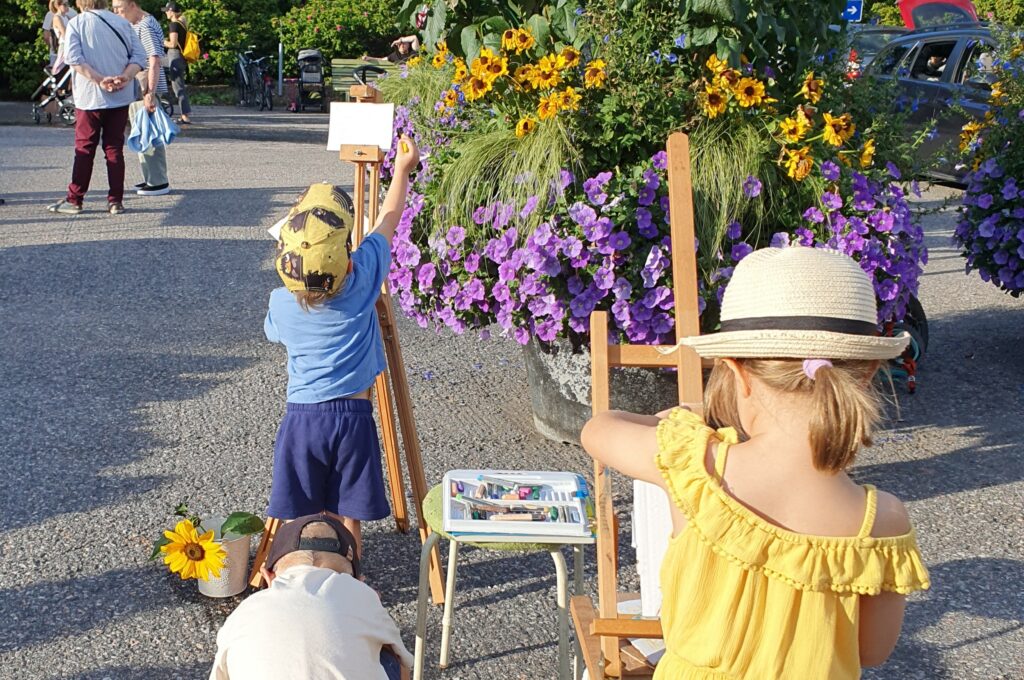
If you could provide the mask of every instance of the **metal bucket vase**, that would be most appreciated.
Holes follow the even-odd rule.
[[[551,440],[579,444],[579,436],[584,424],[591,416],[591,364],[589,352],[573,353],[569,341],[557,340],[548,346],[543,346],[532,338],[523,350],[535,427],[540,434]],[[630,368],[612,370],[610,386],[612,408],[641,413],[653,414],[678,404],[676,376],[674,372],[656,369]]]
[[[226,554],[226,558],[219,577],[211,577],[208,581],[198,580],[199,593],[209,597],[220,598],[235,596],[244,591],[247,585],[249,560],[251,541],[251,535],[240,536],[233,534],[229,534],[225,537],[221,535],[220,529],[226,518],[222,517],[213,517],[203,524],[214,528],[214,538],[223,548]]]

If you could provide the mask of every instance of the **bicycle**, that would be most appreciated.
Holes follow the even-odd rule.
[[[255,106],[262,110],[272,110],[273,106],[272,87],[272,77],[269,71],[269,56],[256,57],[254,52],[255,46],[251,46],[243,53],[238,53],[236,63],[236,85],[238,89],[239,106]]]

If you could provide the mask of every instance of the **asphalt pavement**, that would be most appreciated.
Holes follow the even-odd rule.
[[[284,350],[265,341],[261,328],[269,291],[277,285],[266,228],[275,223],[303,188],[314,181],[351,182],[351,173],[325,148],[326,117],[316,114],[266,114],[204,107],[168,153],[173,193],[157,198],[127,197],[120,217],[103,212],[105,176],[99,161],[83,215],[71,217],[49,215],[44,206],[62,196],[70,176],[72,130],[58,125],[17,125],[23,104],[0,106],[0,274],[0,678],[123,679],[206,678],[218,627],[240,599],[210,600],[147,558],[152,540],[171,522],[172,506],[186,496],[202,515],[235,510],[264,511],[269,488],[274,435],[285,404]],[[911,597],[899,646],[886,666],[864,672],[866,678],[1024,679],[1024,351],[1024,304],[969,275],[949,242],[954,220],[947,210],[925,217],[931,255],[920,294],[929,318],[931,343],[914,397],[898,390],[899,416],[860,457],[853,474],[906,500],[933,580],[932,590]],[[521,349],[509,340],[435,334],[401,318],[400,332],[429,484],[456,466],[589,471],[589,461],[576,446],[548,442],[533,431]],[[469,549],[461,552],[451,667],[439,671],[440,610],[431,610],[426,677],[449,680],[555,678],[554,569],[547,554],[519,555]],[[365,526],[365,571],[412,648],[419,546],[416,536],[396,534],[391,520]],[[624,586],[632,585],[628,485],[619,482]],[[922,208],[937,208],[951,190],[935,188],[925,193]],[[136,161],[128,158],[128,185],[141,181]],[[594,587],[593,552],[589,552],[585,576]]]

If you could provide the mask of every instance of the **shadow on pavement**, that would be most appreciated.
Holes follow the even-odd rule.
[[[148,239],[7,248],[0,274],[0,313],[6,321],[0,329],[0,365],[5,366],[0,391],[0,448],[8,453],[0,458],[0,530],[34,525],[52,516],[131,502],[133,497],[160,486],[166,478],[119,471],[169,444],[151,434],[145,405],[156,402],[189,400],[201,395],[253,360],[239,355],[235,347],[262,325],[262,295],[254,299],[252,289],[270,290],[274,272],[260,270],[268,252],[264,242]]]

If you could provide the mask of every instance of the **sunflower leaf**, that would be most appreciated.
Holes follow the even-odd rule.
[[[154,541],[153,547],[153,551],[149,558],[151,561],[155,559],[160,556],[161,552],[161,547],[170,543],[171,541],[162,535],[161,537]]]
[[[254,534],[262,532],[264,528],[264,522],[257,516],[250,513],[242,512],[234,512],[223,523],[221,529],[221,536],[228,534],[243,535]]]

